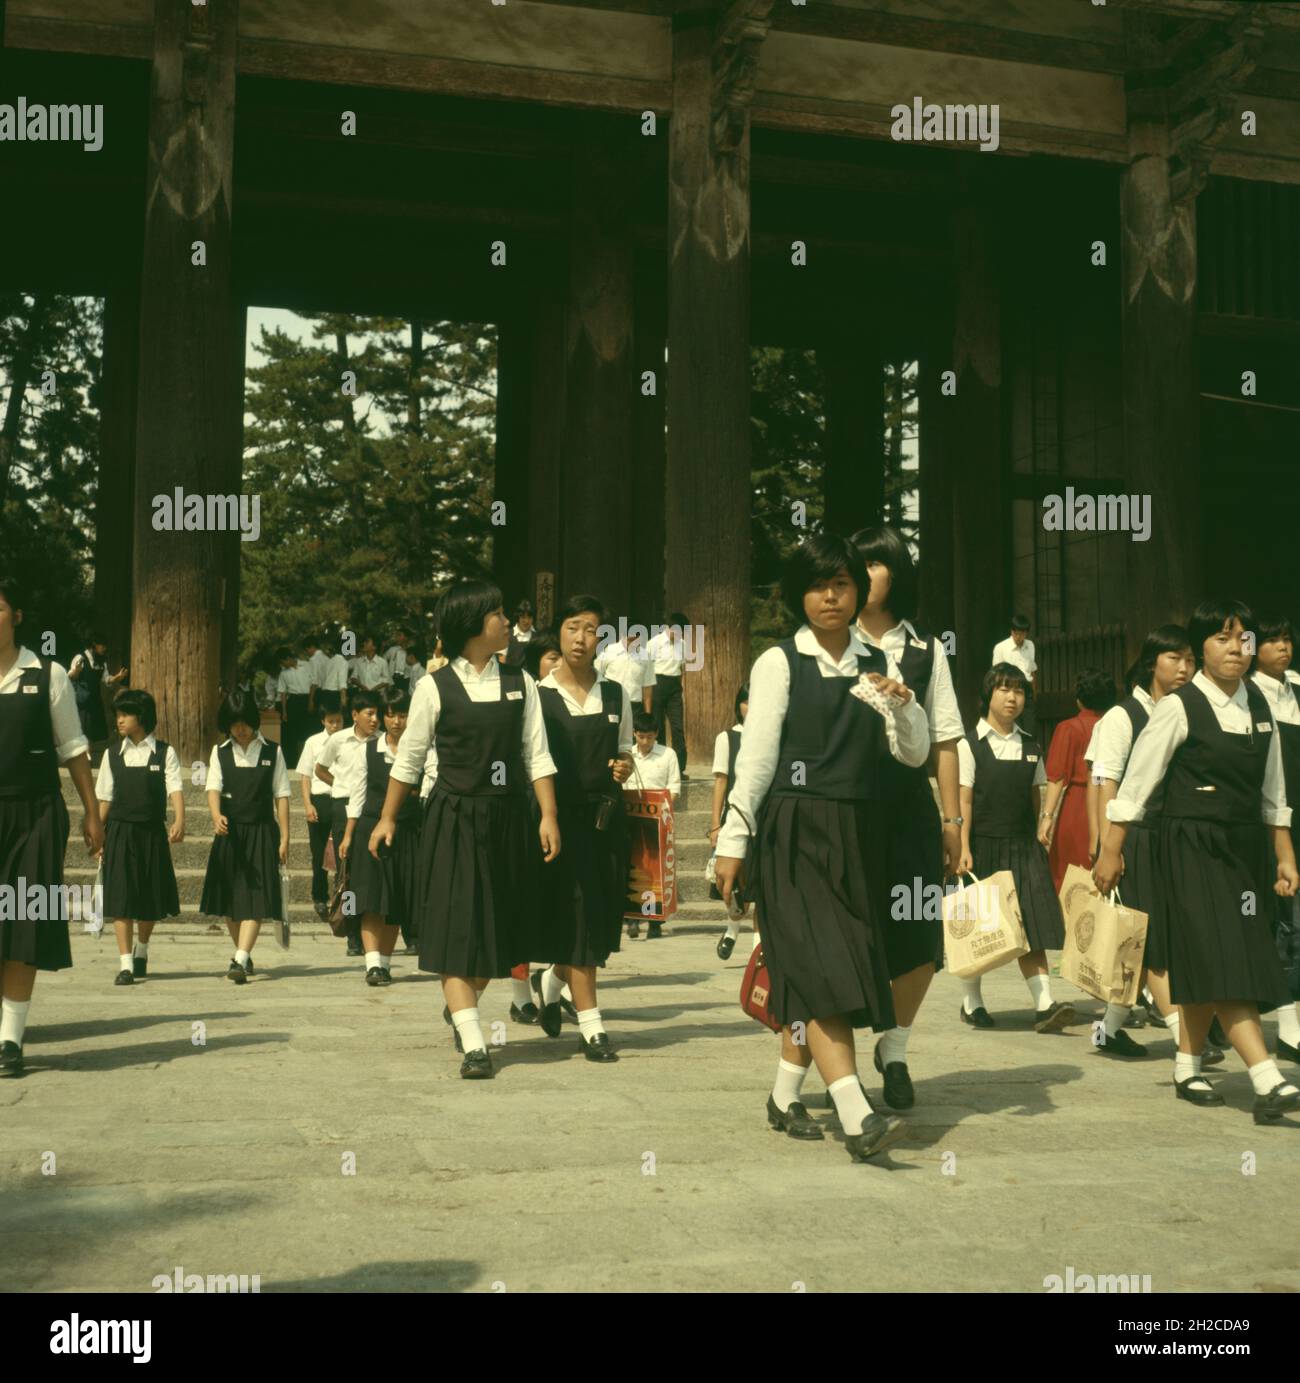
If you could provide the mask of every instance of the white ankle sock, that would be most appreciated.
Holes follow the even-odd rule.
[[[802,1067],[781,1059],[778,1066],[778,1071],[772,1094],[775,1105],[782,1112],[787,1112],[791,1103],[798,1101],[808,1068]]]
[[[1174,1076],[1176,1082],[1195,1080],[1197,1089],[1212,1089],[1210,1082],[1201,1075],[1201,1055],[1188,1055],[1178,1051],[1175,1057],[1175,1065]]]
[[[1149,1003],[1158,1007],[1149,986],[1143,986],[1141,993],[1143,998]]]
[[[1052,1001],[1050,976],[1045,973],[1026,977],[1026,983],[1033,999],[1036,1012],[1041,1012],[1051,1007]]]
[[[14,1042],[21,1048],[31,1001],[20,1001],[4,998],[0,1003],[0,1043],[7,1041]]]
[[[1177,1007],[1173,1007],[1165,1017],[1165,1025],[1176,1043],[1180,1040],[1181,1024],[1181,1012]]]
[[[599,1008],[592,1009],[576,1011],[581,1036],[589,1042],[597,1035],[605,1031]]]
[[[451,1013],[452,1022],[461,1039],[463,1048],[466,1053],[479,1050],[486,1050],[479,1018],[479,1011],[476,1006]]]
[[[883,1034],[880,1041],[881,1062],[885,1065],[895,1062],[906,1062],[907,1046],[911,1031],[911,1027],[896,1026]]]
[[[1108,1003],[1105,1010],[1102,1021],[1105,1032],[1108,1037],[1114,1037],[1119,1031],[1131,1013],[1131,1008],[1127,1006]]]
[[[729,920],[725,932],[726,938],[735,941],[738,935],[738,923],[734,920]]]
[[[516,1007],[522,1008],[523,1006],[534,1002],[532,989],[528,981],[512,978],[512,1000]]]
[[[1294,1047],[1300,1047],[1300,1006],[1292,1002],[1277,1009],[1278,1031],[1279,1039]]]
[[[752,938],[751,953],[759,947],[761,939],[759,933],[755,931]]]
[[[1275,1060],[1270,1057],[1247,1069],[1256,1094],[1265,1096],[1281,1083],[1283,1087],[1281,1093],[1288,1094],[1294,1091],[1295,1087],[1288,1082],[1283,1084],[1283,1078]]]
[[[873,1112],[871,1105],[863,1093],[858,1076],[854,1074],[839,1078],[827,1088],[834,1102],[841,1127],[846,1134],[860,1134],[864,1122]]]
[[[381,968],[381,957],[379,951],[366,951],[364,957],[364,966],[367,971],[373,968]]]
[[[136,958],[148,958],[148,943],[144,943],[136,941],[133,946],[133,956]]]
[[[121,953],[119,957],[120,969],[124,971],[133,971],[133,957],[131,953]]]
[[[553,966],[543,972],[541,983],[542,1004],[551,1005],[559,1002],[562,995],[563,986]]]
[[[961,979],[964,994],[963,1003],[964,1011],[969,1015],[974,1013],[977,1008],[984,1007],[981,989],[981,978],[977,977],[973,979]]]
[[[391,971],[391,955],[386,955],[380,952],[379,961],[380,967],[387,971]]]
[[[246,950],[237,950],[235,954],[235,960],[242,966],[246,967],[250,959],[250,952]]]

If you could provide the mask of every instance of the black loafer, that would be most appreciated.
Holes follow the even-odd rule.
[[[1139,1007],[1132,1007],[1121,1027],[1138,1030],[1144,1028],[1148,1025],[1145,1013]]]
[[[860,1133],[845,1135],[846,1146],[853,1161],[864,1161],[892,1145],[903,1135],[903,1127],[900,1121],[887,1119],[874,1111],[866,1120]]]
[[[538,971],[530,976],[530,985],[536,997],[536,1003],[538,1010],[538,1022],[544,1033],[552,1039],[560,1035],[563,1020],[560,1002],[545,1004],[542,999],[542,972]]]
[[[1078,1021],[1075,1011],[1070,1004],[1054,1002],[1046,1009],[1036,1013],[1034,1019],[1034,1030],[1041,1034],[1053,1034],[1061,1032],[1064,1028]]]
[[[237,961],[232,958],[226,973],[226,978],[240,985],[246,983],[248,976],[244,968]]]
[[[1225,1050],[1230,1044],[1216,1014],[1212,1021],[1206,1037],[1207,1043]]]
[[[619,1059],[610,1042],[609,1036],[605,1031],[597,1034],[589,1041],[579,1034],[580,1048],[585,1058],[589,1061],[600,1063],[614,1062]]]
[[[796,1139],[809,1141],[824,1140],[824,1133],[820,1126],[810,1117],[804,1105],[798,1101],[792,1102],[788,1110],[783,1112],[775,1104],[774,1099],[770,1094],[767,1103],[767,1116],[769,1124],[772,1128]]]
[[[901,1062],[882,1063],[878,1041],[873,1056],[875,1070],[884,1077],[884,1101],[892,1110],[906,1110],[913,1107],[915,1100],[914,1088],[906,1064]]]
[[[145,978],[147,974],[147,957],[133,957],[132,968],[133,978]]]
[[[1147,1021],[1151,1026],[1165,1027],[1165,1020],[1153,999],[1148,999],[1144,994],[1140,994],[1137,1002],[1145,1013]]]
[[[1278,1120],[1285,1114],[1300,1109],[1300,1089],[1295,1089],[1288,1095],[1279,1094],[1286,1086],[1287,1082],[1281,1082],[1265,1095],[1256,1095],[1253,1108],[1254,1123],[1261,1124]]]
[[[538,1006],[531,1001],[521,1006],[511,1003],[509,1014],[512,1020],[519,1023],[531,1025],[538,1025],[540,1014]]]
[[[359,945],[354,945],[350,941],[345,952],[348,957],[359,957],[364,955],[363,948]]]
[[[562,996],[559,1001],[564,1017],[569,1021],[576,1024],[578,1022],[576,1009],[572,1002]]]
[[[1176,1094],[1178,1098],[1200,1106],[1222,1106],[1225,1102],[1213,1089],[1198,1089],[1192,1088],[1195,1082],[1204,1079],[1203,1077],[1191,1077],[1186,1080],[1175,1082]]]
[[[10,1041],[0,1042],[0,1078],[21,1078],[24,1073],[23,1056],[21,1046]]]
[[[1143,1046],[1133,1041],[1121,1027],[1113,1036],[1106,1034],[1103,1029],[1101,1033],[1101,1040],[1096,1049],[1101,1054],[1115,1058],[1140,1059],[1149,1056],[1148,1050]]]
[[[1202,1067],[1216,1066],[1223,1063],[1225,1053],[1219,1048],[1207,1045],[1203,1050],[1201,1057]]]
[[[250,956],[244,967],[247,975],[250,976],[255,972],[255,968],[253,960],[250,954]]]
[[[649,922],[648,929],[647,939],[660,939],[662,935],[662,923],[658,922]]]
[[[1278,1038],[1276,1055],[1280,1059],[1284,1059],[1296,1064],[1300,1064],[1300,1049]]]
[[[448,1006],[444,1005],[442,1013],[444,1023],[451,1025],[452,1023],[452,1017]]]
[[[465,1053],[460,1069],[460,1075],[462,1079],[476,1080],[494,1079],[494,1072],[488,1052],[484,1049]]]
[[[383,984],[383,973],[381,967],[375,966],[368,969],[365,974],[365,980],[368,986],[375,987]]]
[[[132,985],[134,982],[132,971],[120,969],[114,981],[114,985]]]
[[[976,1008],[973,1013],[967,1014],[963,1003],[959,1008],[959,1013],[963,1023],[982,1029],[991,1029],[997,1026],[985,1007],[981,1006]]]
[[[640,924],[634,921],[628,925],[627,934],[629,938],[635,939],[639,936],[640,928]]]
[[[719,959],[726,961],[732,953],[736,939],[725,934],[718,942],[716,948],[716,953]]]
[[[381,987],[389,986],[393,982],[391,970],[387,967],[380,966],[381,976],[380,982]]]

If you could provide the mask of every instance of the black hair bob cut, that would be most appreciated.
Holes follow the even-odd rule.
[[[227,696],[222,702],[218,712],[218,729],[222,735],[229,736],[232,726],[237,723],[246,724],[256,732],[260,732],[261,713],[251,693],[237,690]]]
[[[503,597],[500,588],[492,582],[483,580],[465,580],[457,583],[441,596],[436,608],[434,623],[443,646],[443,653],[449,660],[461,656],[468,641],[482,633],[484,621],[489,614],[503,606]]]
[[[1257,622],[1251,607],[1243,602],[1230,599],[1219,599],[1200,602],[1192,613],[1187,626],[1188,638],[1198,670],[1203,666],[1204,643],[1207,639],[1221,631],[1235,619],[1240,621],[1243,631],[1257,635]]]
[[[1165,652],[1180,653],[1191,650],[1187,629],[1180,625],[1171,623],[1160,626],[1148,634],[1143,643],[1137,660],[1127,674],[1127,682],[1130,690],[1137,686],[1149,692],[1154,677],[1155,667],[1159,657]]]
[[[892,526],[882,525],[859,530],[850,540],[857,554],[864,580],[862,605],[866,603],[870,582],[865,573],[866,563],[879,562],[886,566],[891,573],[891,587],[886,608],[897,619],[915,620],[918,606],[918,579],[915,565],[909,549],[901,534]]]
[[[740,709],[742,704],[747,703],[749,699],[749,685],[746,681],[738,689],[735,697],[733,715],[733,720],[737,722],[741,721]]]
[[[382,714],[387,695],[379,690],[360,688],[350,690],[349,697],[349,709],[354,712],[370,709],[374,709]]]
[[[567,620],[584,613],[592,613],[597,616],[599,625],[608,623],[608,612],[602,601],[596,596],[589,594],[573,594],[565,601],[555,616],[555,626],[557,630]]]
[[[654,713],[643,709],[635,709],[633,715],[633,726],[634,732],[645,733],[658,730],[658,723]]]
[[[993,665],[985,674],[980,688],[980,711],[982,716],[987,716],[993,690],[1003,687],[1017,688],[1027,693],[1029,684],[1025,675],[1019,667],[1010,663],[1002,662]]]
[[[867,587],[862,565],[852,544],[846,539],[824,534],[813,534],[804,538],[784,564],[781,584],[783,602],[798,626],[805,624],[804,595],[819,582],[829,580],[842,571],[846,572],[856,587],[855,603],[850,613],[850,621],[862,607]]]
[[[536,682],[541,680],[540,665],[542,658],[548,651],[560,655],[559,639],[553,630],[534,630],[532,637],[523,647],[523,666]]]
[[[1116,692],[1113,680],[1110,675],[1095,667],[1087,667],[1079,673],[1076,680],[1075,699],[1087,709],[1102,714],[1113,706],[1116,700]]]
[[[1291,620],[1277,612],[1270,611],[1257,617],[1256,637],[1259,644],[1281,639],[1295,642],[1294,627]]]
[[[27,606],[27,597],[25,589],[17,577],[9,574],[0,575],[0,595],[15,613],[25,613]],[[15,633],[15,642],[19,641]]]
[[[411,699],[409,691],[390,687],[383,696],[383,714],[409,714]]]
[[[157,709],[154,697],[147,690],[132,688],[124,688],[115,694],[112,704],[114,714],[133,715],[147,735],[153,733],[157,725]]]

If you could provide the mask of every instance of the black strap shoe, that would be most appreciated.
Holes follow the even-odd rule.
[[[1300,1049],[1278,1038],[1276,1055],[1280,1059],[1284,1059],[1296,1064],[1300,1064]]]
[[[630,939],[635,939],[639,936],[640,930],[640,926],[639,922],[633,921],[628,925],[627,934]]]
[[[963,1023],[982,1029],[992,1029],[997,1025],[985,1007],[979,1006],[971,1013],[967,1013],[962,1003],[959,1007],[959,1014]]]
[[[1207,1086],[1203,1077],[1190,1077],[1182,1081],[1175,1081],[1176,1094],[1177,1098],[1205,1107],[1225,1105],[1225,1101],[1211,1088],[1196,1088],[1198,1081],[1203,1087]]]
[[[1078,1022],[1077,1014],[1070,1004],[1059,1002],[1054,1002],[1046,1009],[1036,1012],[1034,1019],[1034,1029],[1041,1034],[1058,1034],[1071,1024]]]
[[[648,924],[648,934],[647,939],[660,939],[662,935],[662,923],[653,921]]]
[[[1230,1045],[1217,1015],[1212,1020],[1207,1036],[1207,1043],[1225,1050]]]
[[[565,1019],[576,1024],[578,1020],[576,1008],[571,1001],[561,996],[559,1002]]]
[[[542,972],[538,971],[530,975],[530,985],[535,995],[538,1009],[538,1022],[544,1033],[551,1038],[557,1038],[560,1034],[563,1020],[560,1002],[545,1004],[542,998]]]
[[[132,968],[133,978],[143,978],[147,976],[147,957],[133,957]]]
[[[483,1049],[465,1053],[460,1069],[461,1079],[476,1080],[494,1079],[494,1072],[489,1054]]]
[[[1280,1094],[1286,1087],[1289,1082],[1280,1082],[1267,1095],[1255,1095],[1253,1114],[1255,1123],[1262,1124],[1278,1120],[1285,1114],[1300,1109],[1300,1089],[1293,1088],[1290,1094]]]
[[[246,974],[250,976],[255,973],[255,966],[251,954],[245,965]]]
[[[725,961],[731,956],[735,943],[735,938],[725,934],[717,943],[716,952],[718,958]]]
[[[880,1052],[880,1045],[877,1041],[873,1056],[875,1070],[884,1077],[884,1101],[892,1110],[910,1110],[915,1102],[915,1094],[906,1063],[894,1062],[883,1064]]]
[[[452,1017],[448,1006],[444,1005],[442,1013],[444,1023],[451,1025],[452,1023]]]
[[[383,984],[382,972],[382,968],[378,966],[373,966],[368,969],[365,974],[365,980],[368,986],[375,987]]]
[[[872,1112],[864,1123],[860,1133],[844,1135],[850,1158],[855,1161],[864,1161],[891,1146],[901,1137],[904,1131],[901,1121],[888,1119],[878,1113]]]
[[[246,983],[248,976],[243,966],[238,963],[233,957],[226,973],[226,978],[240,985]]]
[[[510,1007],[510,1018],[514,1021],[522,1024],[537,1025],[539,1021],[540,1013],[538,1006],[531,1001],[521,1006],[512,1003]]]
[[[1147,1057],[1149,1053],[1145,1047],[1133,1041],[1121,1027],[1113,1036],[1105,1033],[1103,1028],[1100,1033],[1101,1041],[1097,1045],[1096,1050],[1103,1055],[1111,1057],[1129,1059],[1139,1059]]]
[[[385,987],[391,985],[393,981],[391,971],[388,967],[380,966],[381,973],[380,986]]]
[[[119,969],[114,981],[114,985],[132,985],[134,982],[132,970]]]
[[[619,1059],[610,1042],[607,1032],[599,1032],[589,1041],[579,1034],[580,1047],[586,1059],[593,1062],[602,1063],[614,1062]]]
[[[21,1046],[11,1041],[0,1042],[0,1078],[20,1078],[24,1075],[23,1055]]]
[[[1202,1067],[1208,1067],[1220,1065],[1223,1061],[1225,1054],[1221,1049],[1207,1044],[1201,1055]]]
[[[769,1094],[767,1105],[767,1118],[771,1127],[796,1139],[810,1141],[823,1140],[825,1135],[822,1129],[809,1115],[804,1105],[797,1101],[791,1103],[788,1110],[783,1112],[775,1104],[773,1096]]]

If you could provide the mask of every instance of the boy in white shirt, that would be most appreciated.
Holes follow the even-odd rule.
[[[371,691],[391,685],[392,677],[387,659],[377,655],[375,639],[367,637],[363,642],[361,655],[353,660],[351,675],[353,680],[360,688]]]
[[[316,685],[314,710],[317,714],[326,709],[338,710],[346,714],[349,670],[349,662],[337,649],[337,644],[332,643],[328,646],[335,651],[326,653],[320,673],[320,680]]]
[[[320,751],[315,764],[315,775],[321,781],[330,784],[331,837],[334,842],[336,860],[346,830],[348,801],[357,776],[365,772],[367,743],[376,735],[379,724],[379,698],[375,692],[359,688],[351,699],[352,727],[331,735]],[[347,924],[348,956],[362,956],[359,917]]]
[[[636,748],[632,754],[633,772],[624,785],[625,790],[636,789],[666,788],[671,791],[673,804],[676,805],[681,789],[680,771],[676,755],[657,742],[657,722],[653,713],[645,709],[636,709],[633,714],[633,729]],[[658,939],[661,935],[662,921],[652,919],[649,923],[648,939]],[[628,936],[634,938],[639,935],[639,922],[632,921],[628,928]]]
[[[1024,708],[1019,718],[1020,725],[1028,733],[1033,733],[1036,723],[1034,702],[1037,669],[1035,645],[1028,635],[1030,624],[1029,618],[1022,614],[1017,614],[1012,617],[1009,636],[994,647],[990,667],[1002,663],[1009,663],[1021,670],[1026,680]]]
[[[627,640],[610,643],[598,654],[594,665],[599,676],[620,683],[627,692],[633,708],[642,708],[648,712],[652,710],[652,689],[657,685],[653,662],[647,659],[640,645],[640,635],[629,633]]]

